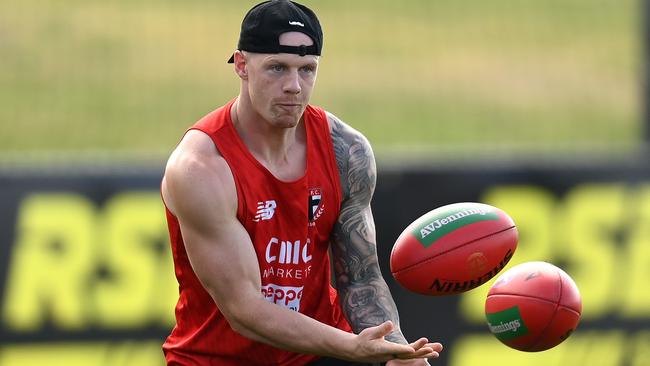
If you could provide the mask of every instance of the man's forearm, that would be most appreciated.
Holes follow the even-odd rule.
[[[398,343],[408,344],[399,327],[399,317],[396,305],[386,283],[380,273],[366,273],[366,275],[349,282],[345,280],[340,280],[337,285],[343,310],[346,316],[355,333],[359,333],[363,329],[383,323],[384,321],[391,320],[395,326],[395,330],[386,337],[387,340]]]
[[[366,363],[383,362],[396,358],[408,359],[424,357],[431,352],[410,345],[389,343],[385,341],[394,325],[385,323],[371,329],[366,329],[358,335],[353,334],[320,322],[300,313],[268,302],[260,298],[248,298],[229,308],[227,317],[230,324],[237,332],[251,339],[293,352],[313,354]]]
[[[350,349],[351,334],[341,330],[319,322],[302,314],[268,302],[262,299],[255,299],[250,301],[242,302],[242,305],[229,312],[228,321],[234,330],[244,336],[253,340],[271,345],[275,347],[295,352],[306,353],[340,358],[351,359],[352,353]]]
[[[395,325],[395,330],[385,338],[393,342],[407,344],[406,340],[401,331],[399,324],[399,318],[396,306],[385,284],[376,283],[372,283],[367,286],[353,286],[343,298],[344,303],[344,310],[355,332],[359,332],[364,329],[371,326],[375,326],[387,320],[391,320]],[[382,280],[375,282],[384,282]]]
[[[401,332],[397,307],[382,275],[379,267],[374,239],[374,229],[371,212],[356,212],[344,209],[341,218],[349,218],[344,225],[338,225],[335,231],[334,243],[332,247],[336,284],[342,308],[355,333],[388,320],[392,321],[396,329],[386,338],[390,341],[407,344],[406,340]]]

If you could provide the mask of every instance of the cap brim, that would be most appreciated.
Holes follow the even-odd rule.
[[[228,63],[234,63],[234,53],[229,59],[227,62]]]

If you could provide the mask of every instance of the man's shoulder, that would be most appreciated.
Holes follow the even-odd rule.
[[[172,212],[185,202],[197,202],[207,197],[223,203],[224,207],[234,207],[236,200],[236,192],[234,180],[229,166],[213,144],[209,136],[199,130],[190,130],[185,135],[168,160],[163,177],[162,190],[165,201]]]
[[[363,179],[363,177],[372,178],[367,180],[366,187],[371,187],[370,191],[374,188],[375,165],[375,161],[371,146],[367,138],[359,131],[355,129],[330,112],[326,112],[337,166],[340,176],[341,187],[344,200],[350,197],[352,181]]]
[[[215,145],[210,136],[200,130],[194,129],[190,129],[183,137],[168,159],[165,175],[169,172],[182,171],[190,171],[201,174],[217,174],[225,171],[229,172],[229,167]]]
[[[349,146],[350,145],[362,145],[370,149],[370,144],[367,138],[362,133],[345,122],[331,112],[325,111],[330,131],[335,148],[339,145]]]

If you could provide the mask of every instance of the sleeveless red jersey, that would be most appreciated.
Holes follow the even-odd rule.
[[[260,290],[267,301],[298,311],[321,322],[351,332],[338,303],[337,293],[330,285],[330,265],[328,253],[331,232],[339,213],[341,198],[340,182],[326,115],[322,109],[308,105],[303,116],[307,140],[307,166],[305,175],[292,182],[280,181],[253,157],[236,132],[229,113],[235,100],[205,116],[192,127],[205,133],[210,137],[231,168],[236,185],[238,202],[237,217],[249,234],[257,255],[262,286]],[[180,294],[175,310],[177,323],[163,346],[168,363],[184,365],[303,365],[315,360],[316,356],[293,353],[250,340],[233,331],[211,297],[200,283],[188,260],[177,218],[167,210],[167,216],[176,276],[179,283]]]

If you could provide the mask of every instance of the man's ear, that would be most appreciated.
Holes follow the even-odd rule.
[[[236,73],[241,79],[246,80],[248,79],[247,63],[248,61],[245,54],[239,50],[234,51],[234,68]]]

